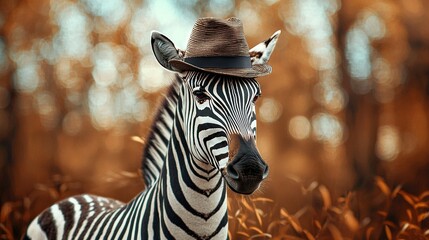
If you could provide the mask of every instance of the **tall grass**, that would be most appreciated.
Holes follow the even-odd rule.
[[[364,189],[345,193],[343,197],[331,200],[331,193],[326,186],[313,182],[307,187],[297,182],[300,186],[304,196],[301,208],[295,212],[289,212],[281,202],[276,202],[271,199],[262,197],[254,198],[249,197],[229,198],[230,218],[229,216],[230,229],[229,234],[232,239],[332,239],[336,240],[345,239],[429,239],[429,191],[424,192],[418,196],[413,195],[402,190],[400,185],[391,189],[381,177],[375,177],[373,184]]]
[[[299,210],[292,212],[285,207],[287,203],[265,197],[254,197],[233,195],[228,199],[229,217],[229,234],[231,239],[309,239],[331,239],[335,240],[346,239],[429,239],[429,190],[417,195],[413,195],[402,190],[401,186],[391,187],[380,177],[375,177],[372,185],[360,190],[353,191],[346,193],[341,197],[333,199],[330,191],[325,185],[314,182],[305,187],[298,179],[295,183],[303,196]],[[19,239],[28,223],[38,213],[31,210],[36,201],[42,201],[47,206],[67,195],[77,185],[71,181],[58,178],[56,182],[50,186],[37,185],[35,191],[25,198],[15,201],[2,204],[0,214],[0,239]]]

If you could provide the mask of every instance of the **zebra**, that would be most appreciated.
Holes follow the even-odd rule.
[[[176,48],[172,41],[159,32],[152,32],[151,41],[154,54],[159,63],[168,70],[175,72],[175,78],[155,118],[143,152],[142,168],[146,188],[127,204],[108,198],[87,194],[71,197],[54,204],[39,215],[29,224],[24,239],[228,239],[227,187],[240,194],[252,194],[268,175],[268,167],[260,155],[256,147],[256,122],[255,103],[261,94],[260,86],[254,77],[243,77],[198,70],[179,70],[171,59],[183,59],[187,52]],[[266,64],[276,44],[280,31],[276,31],[269,39],[248,50],[250,60],[254,66]]]

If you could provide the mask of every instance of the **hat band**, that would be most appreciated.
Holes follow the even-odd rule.
[[[217,56],[215,57],[192,57],[184,58],[184,62],[188,63],[195,66],[202,68],[209,68],[230,69],[250,68],[252,67],[250,57],[246,56],[227,56],[225,57]]]

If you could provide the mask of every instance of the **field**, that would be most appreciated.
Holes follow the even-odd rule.
[[[347,192],[341,197],[333,199],[329,190],[326,186],[315,182],[305,185],[298,179],[290,179],[290,184],[296,192],[289,191],[294,195],[298,195],[299,204],[294,207],[298,210],[292,212],[286,207],[287,203],[278,200],[260,196],[240,196],[229,193],[233,197],[228,198],[229,220],[229,234],[231,239],[332,239],[336,240],[345,239],[427,239],[429,235],[429,190],[417,196],[407,193],[398,186],[391,189],[381,177],[375,177],[370,187],[360,190]],[[35,213],[32,208],[36,201],[43,195],[52,202],[68,195],[68,189],[74,187],[65,182],[58,182],[51,187],[39,185],[36,193],[18,201],[5,203],[1,206],[0,223],[0,239],[18,239]],[[135,180],[136,176],[130,173],[122,173],[123,177]]]

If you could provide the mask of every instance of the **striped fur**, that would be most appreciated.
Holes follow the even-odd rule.
[[[169,141],[171,136],[171,129],[172,129],[175,111],[177,104],[181,82],[180,76],[176,75],[175,79],[170,87],[152,124],[151,130],[146,140],[146,144],[143,152],[142,165],[141,171],[142,171],[145,183],[147,187],[151,186],[154,181],[159,177],[165,158]]]
[[[259,84],[253,79],[248,79],[209,74],[200,72],[187,72],[182,74],[170,91],[154,125],[145,152],[143,170],[148,187],[127,204],[123,204],[115,200],[89,195],[80,195],[66,199],[52,206],[40,214],[28,227],[26,239],[227,239],[228,223],[226,185],[222,172],[227,165],[229,157],[229,144],[232,135],[239,135],[250,141],[255,141],[256,121],[253,99],[260,94]],[[199,101],[194,92],[201,90],[211,97],[209,101]]]

